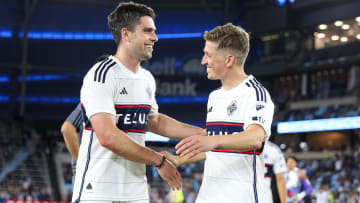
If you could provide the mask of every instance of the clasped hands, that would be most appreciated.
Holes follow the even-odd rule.
[[[190,159],[202,152],[205,152],[214,149],[216,146],[215,140],[210,138],[212,137],[204,136],[206,135],[206,131],[204,129],[204,135],[193,135],[193,136],[186,138],[182,140],[175,146],[176,152],[179,155],[174,155],[166,151],[161,151],[160,153],[164,156],[165,156],[168,161],[172,166],[173,168],[178,167],[184,164],[193,162],[195,162]],[[172,189],[180,189],[181,187],[181,177],[178,171],[175,169],[177,174],[175,179],[171,179],[172,181],[170,182],[162,176],[160,172],[161,169],[158,169],[159,173],[163,179],[167,181],[169,185]],[[176,181],[180,180],[180,188],[178,182]]]

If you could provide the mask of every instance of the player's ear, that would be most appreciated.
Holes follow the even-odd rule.
[[[130,35],[129,37],[130,33],[130,30],[129,29],[124,27],[124,28],[121,29],[121,39],[125,41],[130,41]]]
[[[235,64],[235,60],[236,60],[234,55],[230,54],[229,53],[226,57],[226,61],[225,62],[227,67],[230,67],[234,65]]]

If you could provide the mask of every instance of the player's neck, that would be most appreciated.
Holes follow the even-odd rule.
[[[229,90],[237,86],[245,80],[247,79],[248,75],[245,73],[243,68],[241,67],[234,67],[230,70],[229,70],[225,77],[221,79],[222,87],[225,91]]]
[[[122,64],[123,65],[132,72],[136,74],[139,69],[140,65],[140,61],[129,55],[126,52],[118,50],[114,56],[114,57],[118,59]]]

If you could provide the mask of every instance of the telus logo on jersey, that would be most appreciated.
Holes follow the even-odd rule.
[[[118,120],[117,123],[118,128],[124,131],[125,132],[129,132],[146,133],[148,117],[151,107],[150,105],[115,105],[116,112]]]
[[[208,136],[220,135],[228,135],[240,132],[244,131],[243,130],[244,123],[228,122],[218,121],[220,122],[209,122],[206,124],[207,128]],[[229,153],[234,153],[247,154],[251,155],[255,153],[256,155],[260,155],[262,153],[263,147],[263,145],[261,148],[256,150],[257,151],[240,151],[236,150],[222,149],[218,148],[211,150],[212,152]]]
[[[226,122],[222,122],[218,121],[220,122],[209,122],[206,124],[208,136],[221,135],[227,135],[236,133],[244,131],[243,130],[244,123]]]
[[[126,114],[118,114],[119,121],[123,121],[123,123],[127,125],[134,124],[146,124],[147,120],[147,114],[145,113],[128,113]]]

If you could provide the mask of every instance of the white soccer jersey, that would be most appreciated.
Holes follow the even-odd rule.
[[[155,98],[155,81],[151,73],[141,67],[137,73],[132,72],[125,67],[115,58],[112,56],[94,65],[85,76],[81,90],[81,101],[83,106],[85,127],[83,134],[77,162],[76,175],[74,188],[72,202],[76,202],[80,200],[113,200],[119,201],[148,200],[147,180],[145,174],[145,164],[140,163],[127,160],[107,149],[101,146],[96,135],[92,128],[89,118],[96,113],[108,113],[116,116],[117,127],[127,133],[128,136],[140,145],[145,146],[145,134],[147,127],[148,116],[158,113],[158,107]]]
[[[263,154],[264,154],[265,166],[265,182],[266,198],[265,198],[267,203],[272,203],[273,199],[271,187],[271,178],[277,174],[282,172],[286,173],[287,169],[285,160],[282,152],[280,148],[275,144],[269,141],[268,140],[265,144]]]
[[[229,203],[239,202],[250,203],[265,202],[264,197],[264,161],[261,149],[250,151],[242,151],[223,149],[218,148],[206,153],[205,169],[202,183],[196,203],[204,202]],[[208,102],[207,125],[208,136],[221,135],[227,135],[242,131],[252,124],[259,124],[266,130],[266,139],[270,137],[274,106],[268,92],[251,74],[245,81],[230,90],[226,91],[222,88],[214,91],[210,94]]]

